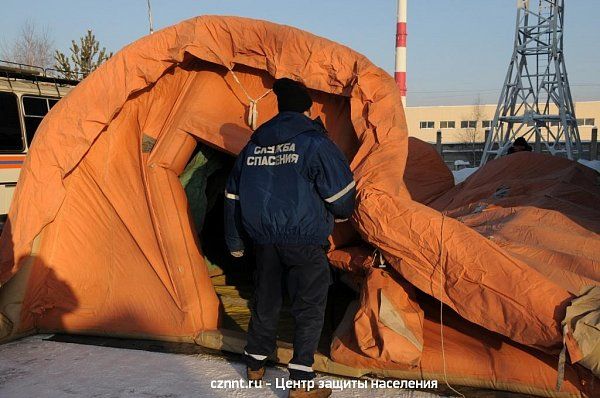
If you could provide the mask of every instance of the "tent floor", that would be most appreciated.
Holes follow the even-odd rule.
[[[214,265],[209,266],[209,271],[213,285],[221,303],[221,330],[243,333],[247,332],[250,318],[250,303],[253,292],[251,273],[243,270],[251,268],[244,265],[238,265],[234,263],[225,265],[224,270]],[[348,304],[356,295],[348,288],[338,282],[333,285],[330,289],[325,317],[325,322],[321,336],[318,352],[323,355],[329,356],[329,348],[334,331],[341,320],[341,316],[345,313]],[[290,313],[290,301],[285,297],[281,312],[278,328],[278,341],[288,344],[293,342],[294,321]],[[236,269],[234,273],[231,268]]]

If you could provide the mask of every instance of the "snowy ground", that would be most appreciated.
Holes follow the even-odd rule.
[[[464,168],[460,170],[451,171],[454,177],[455,186],[465,180],[472,174],[479,169],[479,167],[476,167],[472,168]]]
[[[578,162],[584,165],[593,169],[594,169],[600,173],[600,160],[591,160],[579,159]]]
[[[51,335],[39,335],[0,345],[0,398],[57,397],[129,397],[151,398],[206,397],[287,397],[287,391],[275,388],[276,378],[286,378],[287,372],[282,368],[268,368],[265,380],[273,383],[271,387],[247,389],[217,389],[211,387],[211,380],[238,380],[244,377],[246,367],[235,359],[209,354],[176,354],[50,341]],[[333,397],[367,397],[371,398],[388,397],[434,398],[439,396],[427,392],[390,389],[346,389],[342,391],[334,391]],[[329,376],[318,376],[320,380],[336,378]]]

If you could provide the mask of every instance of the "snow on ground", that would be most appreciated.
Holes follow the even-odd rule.
[[[593,169],[594,169],[600,173],[600,160],[591,160],[579,159],[578,162],[584,165]]]
[[[455,185],[459,184],[465,180],[472,174],[480,168],[476,167],[473,167],[475,168],[465,168],[458,170],[452,171],[454,178]]]
[[[158,398],[201,397],[287,397],[287,391],[275,388],[275,378],[287,378],[287,373],[283,367],[269,367],[264,380],[272,383],[271,387],[244,389],[216,389],[211,387],[211,381],[222,380],[239,380],[245,376],[245,366],[241,363],[221,356],[208,354],[189,355],[155,352],[50,341],[46,339],[51,335],[38,335],[0,345],[0,396],[4,398],[89,397],[131,397]],[[334,392],[333,398],[356,397],[381,398],[379,397],[436,398],[437,395],[422,391],[411,391],[392,389],[347,389]],[[341,380],[328,375],[321,375],[318,379]]]

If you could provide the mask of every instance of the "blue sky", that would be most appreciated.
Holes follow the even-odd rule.
[[[482,103],[495,103],[506,72],[512,49],[516,11],[516,0],[409,0],[408,19],[408,105],[438,105],[471,104],[479,96]],[[273,21],[298,27],[347,45],[369,57],[373,62],[391,73],[394,67],[396,0],[278,0],[152,0],[155,30],[197,15],[206,14],[236,15]],[[80,37],[90,27],[104,46],[113,52],[149,32],[145,0],[51,0],[1,0],[0,15],[0,41],[10,43],[18,33],[21,25],[28,19],[48,29],[58,49],[67,50],[71,40]],[[600,22],[600,0],[566,0],[565,45],[566,62],[575,100],[600,100]]]

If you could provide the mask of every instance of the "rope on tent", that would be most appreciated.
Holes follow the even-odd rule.
[[[440,233],[440,254],[439,258],[440,272],[440,293],[439,297],[440,305],[440,329],[441,347],[443,363],[444,380],[447,387],[451,390],[459,395],[464,398],[466,398],[464,395],[452,387],[449,383],[447,377],[447,372],[445,352],[444,346],[443,323],[443,284],[444,280],[443,257],[443,231],[445,216],[443,213],[442,217]]]
[[[250,126],[252,130],[256,130],[258,119],[258,111],[257,104],[260,100],[268,95],[272,90],[272,89],[267,90],[266,92],[256,99],[252,98],[244,86],[240,81],[233,69],[229,68],[229,69],[234,79],[241,88],[244,93],[249,101],[249,109],[247,121],[248,125]]]
[[[372,268],[383,268],[387,268],[387,266],[385,262],[385,260],[381,252],[377,249],[375,249],[372,254],[373,258],[371,265]],[[377,256],[379,256],[379,263],[377,266],[377,267],[375,265],[376,259],[377,261]]]

